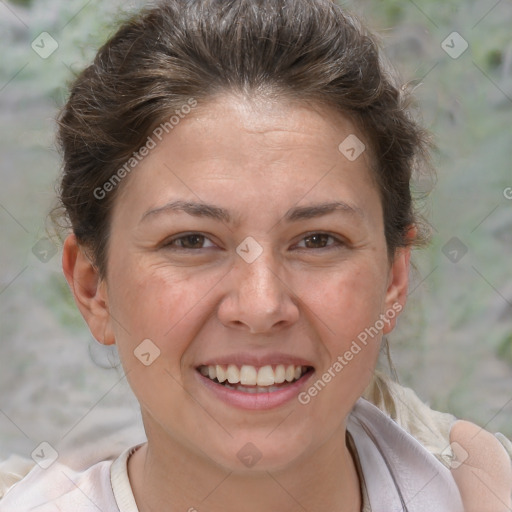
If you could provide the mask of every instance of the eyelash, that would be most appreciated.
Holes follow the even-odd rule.
[[[314,236],[322,235],[326,236],[334,241],[336,243],[324,247],[313,249],[309,249],[305,247],[300,250],[311,250],[322,251],[326,250],[339,249],[344,247],[348,244],[336,236],[323,232],[310,232],[301,239],[299,243],[305,240]],[[182,248],[171,245],[175,242],[186,239],[190,237],[197,236],[202,237],[207,240],[211,241],[207,236],[201,233],[195,232],[190,233],[173,238],[167,241],[162,244],[162,248],[170,250],[181,251],[197,251],[201,249],[209,249],[207,248],[197,248],[199,249]]]

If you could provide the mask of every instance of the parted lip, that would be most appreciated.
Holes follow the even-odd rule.
[[[284,365],[289,365],[315,367],[312,363],[306,359],[300,358],[294,355],[282,353],[273,352],[265,355],[256,355],[253,353],[239,353],[220,356],[215,356],[214,358],[208,359],[195,366],[197,370],[202,366],[228,365],[231,364],[235,365],[240,368],[244,365],[249,365],[257,368],[270,365],[273,366],[281,364]]]

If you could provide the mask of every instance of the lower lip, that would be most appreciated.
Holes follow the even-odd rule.
[[[240,391],[230,389],[220,384],[216,383],[207,377],[203,376],[199,371],[195,371],[201,383],[214,393],[218,398],[228,404],[242,409],[251,410],[265,410],[278,407],[297,398],[302,388],[304,388],[314,373],[314,371],[310,370],[297,381],[278,390],[270,392],[254,393],[247,393]]]

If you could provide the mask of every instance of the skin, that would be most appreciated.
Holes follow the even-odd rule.
[[[350,133],[365,138],[348,119],[324,108],[223,96],[203,105],[178,124],[123,183],[113,211],[107,273],[104,281],[71,234],[64,245],[63,268],[77,303],[95,338],[103,344],[117,343],[124,370],[140,405],[148,440],[128,461],[129,476],[139,511],[201,509],[216,511],[307,510],[359,511],[361,507],[360,485],[352,458],[345,444],[347,415],[372,378],[383,335],[394,329],[395,316],[307,406],[295,401],[268,411],[243,411],[220,401],[198,381],[195,367],[210,359],[243,351],[261,354],[278,351],[304,358],[313,364],[318,379],[361,333],[395,305],[405,306],[408,283],[410,248],[397,249],[392,261],[388,260],[381,203],[371,174],[369,150],[351,163],[337,148]],[[144,213],[176,199],[200,201],[228,209],[238,222],[232,224],[182,213],[151,215],[141,222]],[[360,213],[340,212],[287,224],[282,218],[291,207],[342,200]],[[133,354],[144,339],[150,339],[160,349],[160,356],[146,367]],[[237,247],[251,235],[264,252],[250,265],[235,252]],[[255,466],[246,468],[236,455],[250,441],[263,456]],[[167,246],[163,243],[192,232],[206,236],[186,251],[178,240]],[[307,238],[316,232],[335,236],[321,242]]]
[[[450,442],[457,460],[463,463],[452,469],[452,474],[458,486],[465,508],[465,512],[506,512],[512,510],[512,468],[509,456],[494,435],[471,422],[459,419],[452,427],[450,433]]]

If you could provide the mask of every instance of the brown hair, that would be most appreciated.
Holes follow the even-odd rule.
[[[106,277],[109,231],[112,208],[120,187],[116,187],[99,199],[95,191],[104,186],[144,143],[153,130],[193,100],[203,105],[217,95],[230,92],[247,96],[262,95],[327,105],[352,119],[367,138],[374,162],[373,171],[382,201],[388,253],[392,256],[397,247],[421,243],[426,237],[421,229],[415,239],[407,238],[409,225],[423,226],[415,212],[410,189],[412,171],[428,164],[428,140],[425,133],[406,111],[407,92],[399,87],[382,60],[375,38],[354,18],[330,0],[167,0],[146,8],[122,23],[119,29],[99,50],[94,61],[74,81],[69,99],[59,115],[58,141],[63,157],[63,171],[59,193],[59,203],[50,216],[58,228],[71,227],[81,245],[90,250],[101,277]]]

